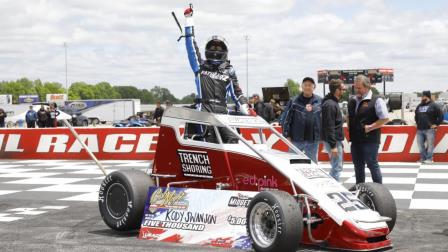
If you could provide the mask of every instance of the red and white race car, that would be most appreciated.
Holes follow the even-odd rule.
[[[239,192],[253,192],[253,196],[245,207],[245,225],[247,234],[255,251],[296,251],[301,244],[314,245],[330,248],[350,250],[374,250],[393,246],[388,236],[395,224],[396,216],[396,204],[390,192],[381,184],[371,183],[359,184],[348,190],[310,160],[270,125],[260,117],[212,114],[185,108],[171,108],[166,110],[161,124],[155,158],[152,167],[145,172],[138,170],[115,171],[107,176],[102,183],[99,193],[99,209],[104,222],[112,229],[122,231],[140,228],[144,212],[148,212],[148,188],[174,188],[203,189]],[[266,138],[273,134],[290,147],[291,152],[283,152],[275,149],[266,143]],[[241,128],[252,131],[252,137],[256,135],[259,141],[248,141],[239,134]],[[166,204],[179,200],[179,194],[164,194]],[[210,199],[204,197],[204,205]]]

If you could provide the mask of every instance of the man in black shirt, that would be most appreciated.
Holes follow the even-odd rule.
[[[417,127],[417,141],[420,153],[420,162],[427,163],[433,163],[433,158],[434,142],[435,132],[437,128],[443,121],[443,113],[441,109],[437,104],[432,101],[430,91],[423,91],[422,95],[421,102],[417,107],[415,111],[415,119]]]
[[[330,93],[323,98],[322,105],[322,138],[324,146],[329,155],[330,161],[332,168],[329,174],[338,181],[343,168],[343,145],[342,141],[344,140],[343,123],[343,119],[341,110],[339,106],[339,102],[342,97],[345,87],[341,80],[332,80],[329,85]]]
[[[39,128],[43,128],[47,127],[47,123],[49,115],[49,114],[45,109],[44,105],[41,105],[41,108],[38,110],[37,115],[38,121],[37,119],[37,124]]]
[[[157,126],[159,126],[161,122],[161,118],[162,118],[164,112],[164,108],[161,106],[161,102],[159,101],[157,101],[156,106],[156,108],[153,115],[153,119],[155,122]]]
[[[4,128],[5,126],[5,119],[7,116],[5,111],[1,108],[0,109],[0,128]]]
[[[260,98],[258,94],[253,94],[252,97],[254,103],[253,106],[254,111],[255,109],[256,114],[260,116],[265,120],[270,123],[271,122],[275,119],[274,112],[272,105],[269,103],[265,104]]]

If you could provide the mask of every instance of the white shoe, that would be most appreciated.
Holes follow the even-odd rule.
[[[426,164],[431,164],[435,161],[431,160],[424,160],[423,163]]]

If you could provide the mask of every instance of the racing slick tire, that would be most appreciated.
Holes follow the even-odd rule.
[[[391,218],[391,221],[388,221],[387,224],[391,233],[395,225],[397,216],[397,210],[395,201],[392,195],[388,189],[384,185],[376,183],[360,183],[350,188],[350,191],[359,191],[358,198],[366,205],[371,209],[378,212],[382,216]]]
[[[149,186],[154,186],[154,183],[150,176],[139,170],[132,169],[112,172],[102,181],[99,192],[99,199],[98,201],[100,214],[104,222],[111,228],[117,231],[126,231],[139,229],[143,215],[144,207]]]
[[[258,252],[274,252],[278,251],[287,252],[292,252],[297,250],[303,234],[303,217],[301,209],[298,202],[288,193],[284,191],[263,191],[254,196],[249,205],[246,216],[247,220],[246,228],[251,239],[254,250]]]

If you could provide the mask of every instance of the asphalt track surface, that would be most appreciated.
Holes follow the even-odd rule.
[[[102,221],[98,211],[97,202],[88,197],[86,201],[76,200],[79,194],[88,195],[81,187],[72,187],[72,192],[60,192],[34,188],[42,188],[43,184],[33,185],[17,182],[19,184],[9,183],[12,177],[3,175],[0,179],[0,251],[154,251],[158,252],[181,251],[243,251],[205,247],[138,240],[137,232],[117,233],[108,228]],[[394,244],[393,248],[386,251],[448,251],[448,210],[430,210],[399,208],[397,223],[394,230],[390,236]],[[96,172],[92,174],[83,173],[66,174],[61,172],[51,177],[83,177],[85,180],[75,182],[81,185],[95,183],[99,184],[101,180]],[[2,164],[7,164],[18,169],[26,169],[33,166],[28,163],[17,165],[16,161],[10,161],[0,160]],[[330,251],[325,249],[314,247],[304,247],[299,251]],[[39,166],[60,172],[55,165],[50,163]],[[126,165],[118,165],[110,164],[110,169],[127,169]],[[65,161],[65,165],[75,161]],[[33,175],[32,171],[28,171],[29,176]],[[21,192],[19,188],[27,189]],[[15,180],[24,178],[14,177]]]

